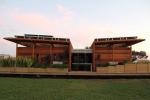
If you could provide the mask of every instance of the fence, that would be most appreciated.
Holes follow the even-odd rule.
[[[97,67],[97,73],[111,73],[115,74],[120,73],[150,73],[150,64],[127,64],[123,65],[112,66],[104,67]],[[0,67],[0,72],[13,73],[67,73],[68,71],[68,69],[66,68],[31,68],[15,67]]]
[[[13,73],[63,73],[68,71],[67,68],[30,68],[16,67],[0,67],[0,72]]]
[[[126,64],[124,65],[111,66],[105,67],[97,67],[97,73],[150,73],[150,64]]]

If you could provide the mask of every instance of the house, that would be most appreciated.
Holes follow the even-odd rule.
[[[40,35],[26,34],[23,36],[19,36],[4,38],[5,39],[12,42],[16,43],[16,56],[22,56],[31,57],[40,63],[59,64],[67,64],[68,66],[68,71],[91,71],[95,72],[98,66],[104,65],[105,64],[110,63],[114,64],[119,63],[126,61],[131,61],[132,57],[132,45],[143,41],[146,39],[138,39],[136,36],[132,37],[125,37],[105,38],[96,38],[93,42],[90,48],[84,49],[73,49],[73,47],[69,38],[57,38],[50,35]],[[21,45],[23,46],[18,46]]]

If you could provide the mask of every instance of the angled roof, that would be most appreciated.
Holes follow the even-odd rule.
[[[68,45],[72,42],[70,42],[70,39],[66,38],[56,38],[52,36],[48,35],[39,35],[25,34],[26,35],[22,36],[9,37],[3,38],[5,39],[12,42],[20,44],[24,46],[30,46],[34,43],[41,45],[40,44],[42,45],[45,44],[57,44]]]
[[[122,44],[128,46],[130,46],[143,41],[146,39],[139,39],[135,36],[133,37],[122,37],[108,38],[99,38],[95,39],[92,45],[94,44],[99,45],[104,45],[111,44],[109,45],[116,44]]]
[[[37,46],[46,46],[51,44],[56,45],[67,45],[71,44],[71,46],[72,46],[71,42],[69,38],[56,38],[50,35],[36,35],[30,34],[26,34],[23,36],[18,36],[18,35],[14,37],[7,37],[3,39],[5,39],[9,41],[10,41],[20,44],[24,46],[32,46],[34,42]],[[92,44],[93,46],[93,44],[98,45],[111,45],[113,44],[121,46],[130,46],[143,41],[146,39],[138,39],[137,36],[132,36],[134,37],[123,37],[107,38],[96,38]]]

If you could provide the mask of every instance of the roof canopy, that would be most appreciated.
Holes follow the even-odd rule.
[[[146,39],[139,39],[136,37],[118,37],[116,38],[99,38],[94,40],[93,44],[98,45],[112,45],[117,44],[119,46],[123,45],[124,46],[130,46],[143,41]]]
[[[16,43],[20,44],[24,46],[33,46],[31,45],[35,44],[39,46],[43,46],[51,44],[64,45],[69,45],[70,43],[70,39],[64,38],[56,38],[52,36],[48,35],[36,35],[26,34],[23,36],[19,36],[11,37],[3,38],[5,39]]]
[[[39,35],[25,34],[24,36],[20,36],[10,37],[4,38],[4,39],[20,44],[24,46],[33,46],[31,45],[36,44],[38,46],[43,46],[52,45],[50,44],[55,45],[67,45],[71,44],[70,39],[66,38],[56,38],[50,35]],[[99,38],[95,39],[92,45],[95,44],[95,45],[104,46],[116,45],[117,46],[130,46],[143,41],[146,39],[139,39],[135,36],[133,37],[123,37],[107,38]]]

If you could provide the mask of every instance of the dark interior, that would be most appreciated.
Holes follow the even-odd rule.
[[[72,71],[91,71],[92,59],[92,53],[73,53],[72,56]]]

